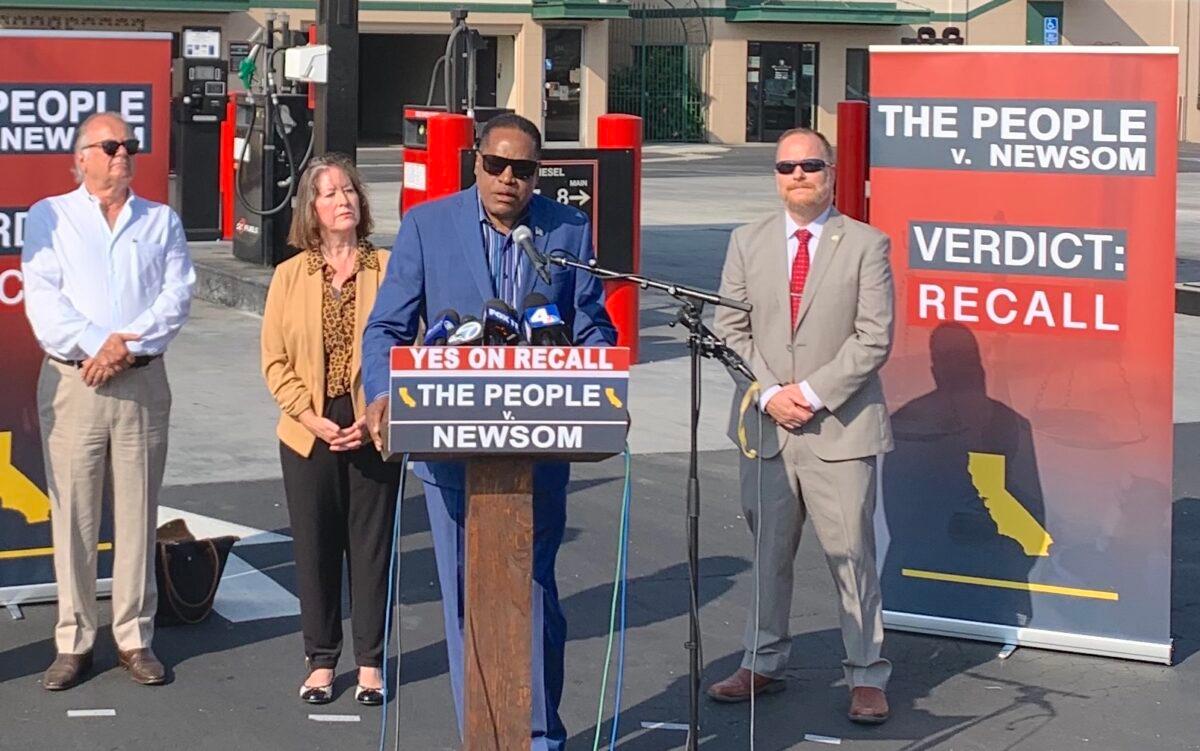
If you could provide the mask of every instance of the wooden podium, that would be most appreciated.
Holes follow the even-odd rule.
[[[532,627],[533,471],[537,461],[597,461],[623,451],[629,422],[626,408],[629,361],[628,348],[574,347],[399,347],[392,349],[388,443],[390,460],[406,455],[418,461],[466,461],[466,540],[464,586],[464,749],[471,751],[514,751],[530,746],[532,703],[531,656]]]

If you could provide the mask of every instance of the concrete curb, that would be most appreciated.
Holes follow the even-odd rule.
[[[265,308],[266,295],[274,268],[257,266],[233,257],[231,242],[212,242],[207,243],[191,243],[190,248],[197,279],[195,291],[195,297],[212,303],[261,315]]]

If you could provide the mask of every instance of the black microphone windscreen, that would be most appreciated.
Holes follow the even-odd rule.
[[[531,292],[524,298],[522,306],[525,309],[548,305],[550,300],[543,294],[538,292]]]

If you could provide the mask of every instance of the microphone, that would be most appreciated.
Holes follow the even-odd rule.
[[[520,225],[512,231],[511,237],[529,259],[543,282],[549,284],[551,280],[545,257],[535,248],[532,242],[532,232],[526,225]]]
[[[457,312],[452,309],[446,309],[437,314],[427,328],[423,342],[424,346],[437,346],[446,345],[448,339],[456,330],[460,322],[460,318]]]
[[[526,296],[523,303],[523,326],[525,339],[529,344],[537,346],[572,346],[571,332],[559,313],[557,306],[551,302],[541,293],[533,292]]]
[[[461,321],[455,331],[447,338],[447,346],[470,346],[482,343],[483,337],[483,326],[477,317],[470,315],[462,316]]]
[[[519,343],[520,338],[520,326],[516,311],[509,305],[500,299],[491,299],[485,305],[483,311],[483,344],[488,345],[507,345]]]

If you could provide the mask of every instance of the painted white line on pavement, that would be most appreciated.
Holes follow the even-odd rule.
[[[689,731],[689,725],[680,723],[656,722],[643,721],[640,727],[650,730],[664,730]]]
[[[840,738],[806,733],[803,740],[831,745],[841,745],[842,741]]]
[[[116,709],[80,709],[78,710],[67,710],[67,718],[105,717],[112,717],[116,716]]]
[[[257,569],[235,554],[230,554],[214,603],[214,610],[227,620],[237,623],[262,619],[295,616],[300,615],[300,607],[298,598],[270,577]]]
[[[218,537],[231,535],[241,538],[238,545],[270,544],[290,541],[289,537],[275,533],[171,507],[160,506],[158,512],[158,525],[174,519],[183,519],[192,533],[198,538]]]
[[[361,722],[361,715],[346,715],[324,714],[309,714],[308,718],[313,721],[320,722]]]

